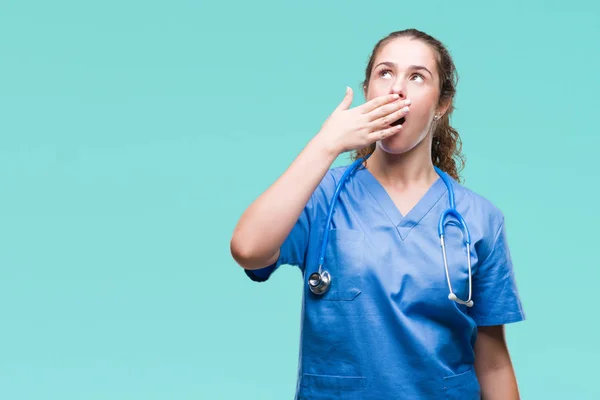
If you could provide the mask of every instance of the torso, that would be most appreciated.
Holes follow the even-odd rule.
[[[476,326],[466,307],[448,300],[448,288],[437,229],[439,218],[448,207],[448,192],[441,178],[429,185],[412,185],[408,188],[386,188],[366,169],[359,170],[349,177],[335,204],[330,227],[326,225],[327,215],[336,184],[345,170],[339,167],[330,173],[314,197],[314,214],[310,224],[310,242],[304,260],[304,283],[301,345],[296,398],[324,399],[329,398],[362,399],[388,398],[390,393],[397,393],[406,398],[436,399],[451,398],[453,388],[460,391],[462,399],[480,398],[477,379],[473,371],[474,353],[472,346],[476,332]],[[447,262],[455,292],[461,299],[468,296],[468,274],[464,254],[464,241],[460,229],[448,226],[446,237]],[[456,184],[457,206],[468,222],[473,245],[472,252],[473,276],[477,276],[479,256],[475,250],[488,232],[496,230],[488,227],[488,207],[473,208],[461,188]],[[328,291],[319,297],[311,293],[306,280],[311,272],[318,270],[324,229],[329,229],[323,268],[331,274],[332,280]]]
[[[386,188],[386,190],[394,203],[402,215],[406,215],[410,212],[423,196],[427,190],[420,190],[416,191],[406,190],[399,193],[395,193]]]
[[[438,178],[437,173],[431,181],[424,184],[415,184],[399,189],[395,188],[390,185],[385,183],[380,178],[379,182],[393,202],[400,213],[404,216],[408,215],[410,212],[419,202],[428,191]],[[372,175],[374,173],[370,171]],[[376,179],[375,175],[373,175]]]
[[[416,186],[399,190],[395,190],[387,186],[382,185],[400,213],[404,216],[408,215],[410,212],[419,202],[427,192],[431,186],[431,184],[427,186]]]

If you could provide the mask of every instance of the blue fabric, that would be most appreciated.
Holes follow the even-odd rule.
[[[467,400],[480,398],[480,388],[474,369],[474,346],[478,326],[503,324],[523,320],[524,316],[516,285],[507,239],[503,214],[489,201],[452,180],[457,207],[471,231],[474,305],[471,309],[450,300],[437,229],[439,217],[448,206],[448,195],[441,177],[436,181],[415,207],[405,217],[401,214],[385,190],[367,169],[359,168],[346,182],[335,207],[324,266],[332,275],[330,290],[320,297],[311,293],[307,284],[308,275],[318,269],[318,257],[330,200],[337,184],[346,167],[337,167],[329,171],[309,201],[297,223],[283,245],[278,262],[264,269],[246,272],[252,279],[264,282],[283,264],[296,265],[303,273],[302,330],[296,399],[454,399]],[[468,298],[468,274],[466,253],[460,229],[453,223],[446,226],[446,242],[449,270],[454,292],[462,299]]]

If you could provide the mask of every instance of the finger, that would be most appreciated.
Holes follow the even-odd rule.
[[[346,87],[346,93],[341,103],[336,107],[335,111],[340,111],[349,109],[350,105],[352,104],[353,98],[353,92],[351,88],[350,87]]]
[[[377,97],[365,103],[357,108],[363,113],[367,113],[372,111],[383,105],[391,102],[399,98],[399,94],[388,94],[390,95],[385,95]]]
[[[411,104],[411,101],[407,99],[402,101],[398,100],[384,105],[366,114],[369,121],[374,121],[391,114]]]
[[[381,140],[383,140],[396,134],[402,130],[402,125],[398,125],[396,126],[390,127],[372,132],[368,134],[368,137],[371,143]]]
[[[384,116],[373,121],[369,124],[370,130],[377,130],[387,128],[391,124],[395,122],[401,118],[406,116],[409,112],[409,108],[410,107],[406,106],[392,113]]]

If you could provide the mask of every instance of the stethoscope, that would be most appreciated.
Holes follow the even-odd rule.
[[[466,222],[460,213],[456,210],[455,205],[454,193],[451,182],[448,176],[438,168],[434,166],[435,170],[444,182],[448,191],[449,199],[449,208],[444,211],[439,218],[438,229],[438,233],[440,240],[446,277],[449,290],[448,298],[458,303],[471,307],[473,306],[472,293],[472,277],[471,268],[470,245],[471,240],[469,231]],[[469,284],[469,296],[467,300],[462,300],[454,293],[450,279],[444,239],[445,231],[445,219],[450,215],[456,218],[462,231],[467,251],[468,278]],[[353,162],[345,171],[337,185],[329,208],[326,225],[320,251],[318,272],[314,272],[309,276],[308,283],[310,291],[317,295],[322,295],[329,289],[332,279],[330,273],[322,268],[324,262],[330,228],[336,201],[343,186],[349,175],[353,173],[370,155],[369,155]]]

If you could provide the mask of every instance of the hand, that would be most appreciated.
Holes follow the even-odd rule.
[[[390,126],[390,124],[407,115],[409,108],[410,100],[399,100],[398,94],[380,96],[360,106],[349,110],[353,97],[352,89],[348,87],[344,99],[324,123],[319,133],[337,154],[366,147],[375,142],[389,137],[397,133],[402,129],[402,125]]]

